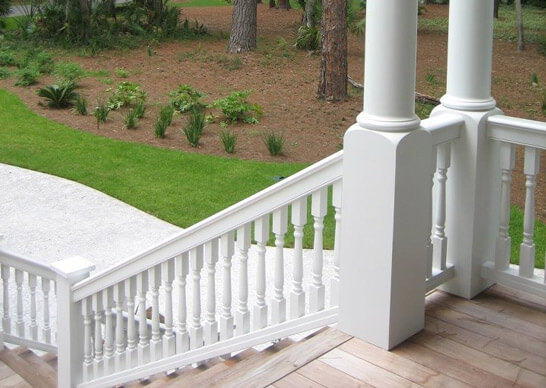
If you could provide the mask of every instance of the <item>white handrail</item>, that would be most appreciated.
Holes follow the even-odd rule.
[[[73,287],[73,301],[78,301],[97,292],[144,271],[164,261],[205,243],[211,239],[233,230],[294,201],[338,180],[342,177],[342,170],[343,150],[338,152],[271,186],[186,229],[177,235],[152,248],[80,282]]]
[[[500,115],[488,116],[488,127],[487,132],[490,139],[537,148],[546,149],[546,122],[542,122],[506,116]]]
[[[56,275],[54,271],[50,269],[48,265],[45,265],[23,257],[16,254],[8,251],[4,249],[0,249],[0,263],[34,275],[36,275],[46,279],[52,280],[56,280]]]

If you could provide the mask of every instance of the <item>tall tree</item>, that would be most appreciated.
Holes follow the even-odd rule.
[[[522,7],[521,0],[515,0],[516,19],[518,32],[518,50],[521,51],[525,50],[524,38],[523,23]]]
[[[323,0],[322,29],[322,41],[319,85],[317,95],[318,98],[325,99],[329,101],[337,101],[346,97],[347,93],[347,7],[346,0]]]
[[[233,5],[232,24],[230,34],[230,38],[228,48],[228,52],[235,53],[250,51],[256,48],[257,22],[257,0],[234,0]]]
[[[500,0],[494,0],[494,18],[498,19],[499,15],[499,10]]]

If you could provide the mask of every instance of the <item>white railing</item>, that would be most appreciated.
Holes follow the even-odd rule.
[[[56,325],[51,316],[51,312],[55,310],[55,282],[56,274],[47,266],[24,258],[4,250],[0,250],[0,260],[2,287],[2,303],[1,314],[2,328],[0,334],[0,345],[6,342],[25,346],[53,353],[57,353],[56,338]]]
[[[488,118],[488,135],[490,139],[500,142],[500,159],[501,181],[499,233],[496,240],[495,255],[495,260],[486,262],[482,268],[482,276],[490,280],[542,296],[546,297],[546,278],[542,270],[540,276],[535,269],[535,248],[534,239],[536,178],[539,173],[540,161],[540,150],[546,149],[546,123],[497,115]],[[524,151],[525,199],[523,241],[520,247],[520,259],[519,266],[510,265],[511,239],[509,235],[510,211],[510,194],[512,174],[515,164],[515,149],[516,145],[524,146]]]

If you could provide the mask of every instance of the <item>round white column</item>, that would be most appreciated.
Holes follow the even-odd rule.
[[[366,46],[364,88],[364,110],[357,118],[359,125],[364,128],[382,131],[408,131],[418,128],[420,121],[414,112],[415,106],[415,85],[417,30],[417,17],[418,7],[417,0],[368,0],[366,11]]]
[[[447,89],[446,94],[441,100],[443,106],[456,110],[475,111],[485,111],[494,108],[496,104],[495,100],[491,97],[492,41],[493,35],[493,0],[450,0],[449,19],[448,56],[447,75]]]

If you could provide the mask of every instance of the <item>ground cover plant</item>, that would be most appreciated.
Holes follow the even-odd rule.
[[[228,122],[232,124],[242,121],[251,124],[257,124],[259,117],[261,117],[263,113],[263,109],[258,103],[251,103],[247,100],[252,91],[250,90],[243,90],[241,91],[232,91],[227,97],[220,99],[214,101],[213,106],[221,109]]]

